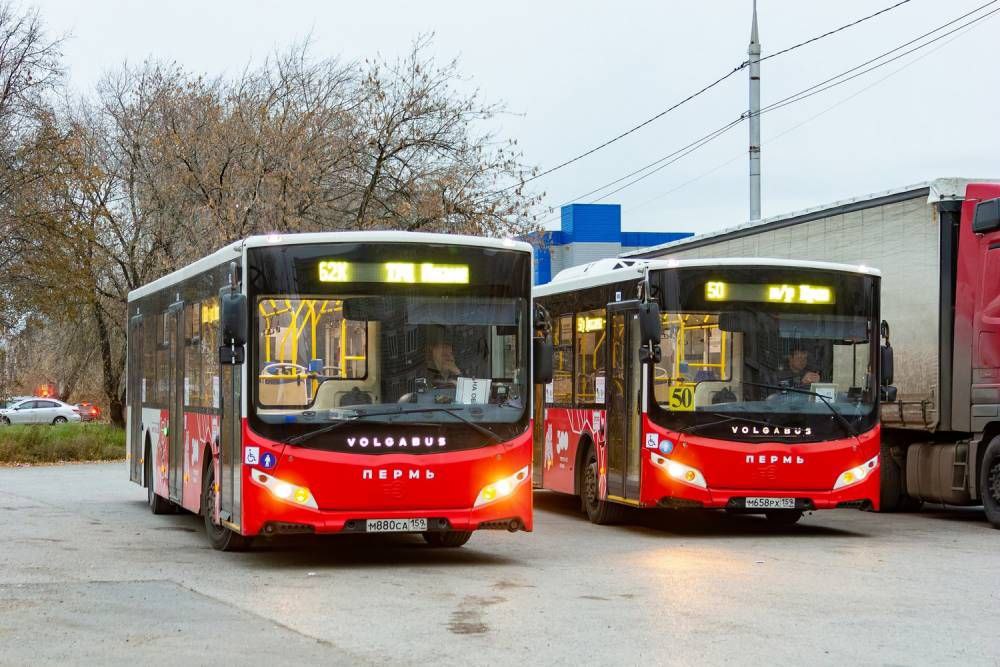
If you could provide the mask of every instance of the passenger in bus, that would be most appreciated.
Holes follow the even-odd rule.
[[[785,366],[778,372],[778,384],[799,389],[808,389],[810,385],[821,380],[820,374],[810,362],[810,352],[804,345],[796,344],[790,348]]]

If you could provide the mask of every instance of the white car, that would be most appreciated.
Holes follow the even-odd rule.
[[[0,409],[0,423],[7,424],[57,424],[71,422],[79,422],[81,418],[79,409],[56,399],[42,398],[29,398],[18,402],[5,409]]]

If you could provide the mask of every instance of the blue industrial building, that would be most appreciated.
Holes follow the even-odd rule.
[[[570,204],[561,208],[561,229],[542,232],[539,238],[529,239],[535,242],[535,285],[549,282],[553,276],[563,269],[602,259],[616,257],[625,252],[666,243],[694,235],[688,232],[622,232],[621,227],[621,206],[616,204]]]

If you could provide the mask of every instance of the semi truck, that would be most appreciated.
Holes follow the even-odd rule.
[[[1000,179],[941,178],[926,182],[752,222],[627,253],[625,257],[669,259],[760,257],[837,262],[880,268],[882,275],[881,305],[883,338],[894,350],[893,386],[882,391],[881,511],[916,510],[924,501],[952,505],[982,505],[991,524],[1000,529]]]

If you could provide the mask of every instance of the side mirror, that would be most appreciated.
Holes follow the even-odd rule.
[[[220,292],[220,340],[219,353],[220,363],[229,365],[243,363],[244,359],[244,352],[243,347],[247,341],[247,330],[248,312],[246,298],[243,294],[235,291],[230,288],[223,288]]]
[[[533,347],[532,351],[533,355],[533,375],[534,383],[539,384],[547,384],[552,381],[554,374],[554,355],[553,346],[549,338],[540,338],[536,337],[532,339]]]
[[[880,388],[880,398],[882,402],[895,402],[897,399],[897,388],[894,386],[884,386]]]
[[[987,233],[1000,228],[1000,198],[980,202],[976,206],[973,221],[973,232],[979,234]]]
[[[643,345],[651,344],[658,345],[662,334],[662,326],[659,307],[655,302],[646,302],[640,304],[638,312],[641,343]]]
[[[893,383],[894,371],[894,361],[893,348],[889,344],[880,346],[880,382],[881,386],[886,387]]]

